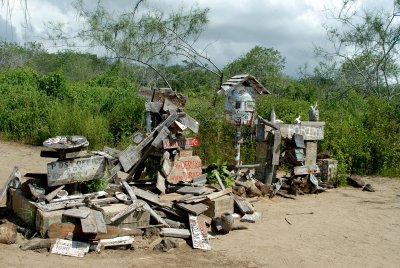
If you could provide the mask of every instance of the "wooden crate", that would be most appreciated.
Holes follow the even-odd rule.
[[[336,182],[337,178],[337,169],[338,161],[333,159],[322,159],[318,160],[318,165],[320,169],[321,173],[321,180],[324,182],[332,182],[332,183]]]
[[[216,217],[220,217],[222,213],[233,213],[234,209],[234,201],[231,195],[225,195],[220,197],[213,200],[206,200],[202,202],[210,207],[202,214],[212,218]]]

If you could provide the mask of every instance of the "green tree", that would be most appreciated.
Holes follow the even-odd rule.
[[[359,1],[355,0],[344,0],[341,8],[338,12],[331,11],[332,17],[338,24],[334,26],[325,25],[326,30],[329,40],[333,46],[333,50],[329,50],[324,48],[316,48],[316,54],[324,57],[326,62],[331,62],[330,66],[335,67],[336,80],[340,83],[340,89],[347,90],[353,88],[366,95],[374,95],[389,100],[400,93],[400,87],[399,83],[400,75],[400,67],[398,63],[399,52],[400,28],[400,14],[399,10],[400,6],[400,0],[394,0],[390,10],[385,6],[378,8],[357,10],[354,4]]]
[[[225,66],[224,71],[225,76],[230,77],[237,74],[241,74],[245,73],[250,74],[257,78],[260,82],[268,87],[276,88],[280,83],[283,76],[282,72],[284,68],[286,61],[279,51],[272,48],[267,48],[260,46],[256,46],[244,55],[233,61]]]
[[[114,58],[131,61],[144,66],[156,73],[158,77],[162,77],[162,83],[170,85],[165,74],[161,71],[160,67],[168,63],[172,57],[188,61],[219,75],[220,71],[205,54],[196,50],[194,45],[208,22],[207,16],[209,9],[196,6],[188,10],[184,9],[173,11],[167,14],[154,8],[143,6],[144,0],[137,0],[133,8],[120,14],[107,11],[99,0],[95,9],[91,10],[84,5],[84,0],[76,1],[75,7],[82,20],[82,28],[76,36],[82,41],[93,47],[97,46],[107,50]],[[67,45],[73,46],[74,38],[69,38],[63,29],[63,25],[53,21],[50,25],[50,37],[57,41],[65,41]],[[158,81],[151,80],[153,84],[157,85]]]

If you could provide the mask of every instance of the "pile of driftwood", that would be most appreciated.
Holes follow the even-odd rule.
[[[144,88],[139,92],[146,97],[146,117],[149,133],[135,133],[132,138],[132,144],[122,151],[111,148],[105,148],[101,151],[87,152],[89,142],[83,136],[60,136],[48,139],[43,143],[48,149],[41,152],[42,157],[57,158],[47,164],[47,173],[43,174],[28,173],[23,178],[16,167],[3,187],[1,194],[8,192],[7,201],[9,208],[24,221],[24,227],[7,223],[9,233],[20,231],[28,236],[39,234],[43,239],[32,239],[20,247],[25,250],[45,248],[56,254],[82,256],[90,250],[99,251],[107,247],[138,248],[155,248],[166,251],[188,242],[194,248],[210,250],[208,239],[217,233],[227,233],[231,230],[247,228],[242,222],[257,222],[261,216],[245,197],[265,194],[271,189],[260,183],[255,183],[249,172],[242,174],[237,170],[232,170],[232,175],[237,177],[235,187],[226,187],[223,180],[219,179],[217,184],[209,184],[207,174],[203,174],[201,159],[193,154],[192,147],[198,145],[198,138],[189,135],[198,132],[198,123],[183,111],[186,98],[168,89],[152,90]],[[5,239],[6,243],[16,242],[12,239]]]

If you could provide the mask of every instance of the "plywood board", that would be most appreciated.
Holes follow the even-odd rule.
[[[105,166],[106,162],[104,156],[93,156],[89,158],[82,158],[71,160],[50,162],[47,166],[47,172],[48,186],[54,186],[61,185],[78,182],[87,181],[103,177],[104,176]]]

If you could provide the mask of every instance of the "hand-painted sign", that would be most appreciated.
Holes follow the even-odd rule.
[[[72,160],[62,161],[57,161],[51,162],[47,164],[47,170],[48,186],[54,186],[77,182],[86,181],[103,177],[105,169],[105,160],[104,156],[93,156],[89,158],[81,158]]]
[[[81,242],[61,239],[57,239],[54,245],[53,245],[51,249],[51,253],[62,255],[80,257],[84,257],[85,253],[89,251],[90,244],[88,243]]]
[[[193,138],[172,139],[167,139],[163,140],[163,148],[165,149],[169,149],[182,147],[183,148],[188,147],[192,147],[199,146],[198,138],[197,137],[193,137]]]
[[[202,175],[202,164],[201,160],[199,156],[192,156],[190,157],[182,157],[177,160],[174,161],[172,169],[167,178],[167,181],[171,183],[177,183],[181,181],[188,182],[188,181],[192,181],[192,179],[201,175]]]
[[[313,122],[305,121],[300,124],[281,124],[280,127],[281,134],[283,138],[292,138],[293,134],[299,134],[303,136],[304,140],[304,141],[317,140],[323,140],[324,138],[324,122]]]
[[[206,250],[211,250],[211,248],[209,244],[208,245],[208,240],[207,236],[204,235],[198,223],[198,221],[197,217],[193,215],[189,215],[189,221],[191,234],[193,246],[193,248],[201,249]]]

